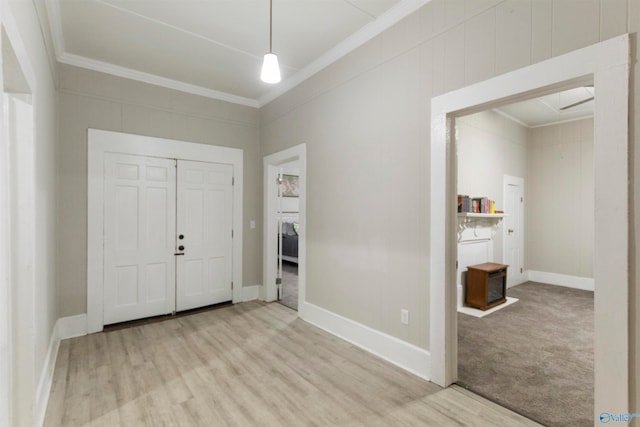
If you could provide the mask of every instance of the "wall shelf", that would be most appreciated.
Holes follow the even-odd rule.
[[[478,213],[464,212],[462,213],[457,213],[458,217],[467,218],[495,218],[500,220],[509,215],[502,213],[491,214],[483,213]]]
[[[501,222],[508,214],[501,213],[497,214],[475,213],[466,212],[462,213],[457,213],[458,217],[458,242],[472,240],[490,240],[494,237]]]

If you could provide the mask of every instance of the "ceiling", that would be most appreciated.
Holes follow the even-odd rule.
[[[259,77],[263,56],[269,49],[269,0],[45,0],[57,61],[208,97],[255,107],[264,105],[361,45],[431,0],[273,0],[273,52],[278,55],[283,81],[275,85],[264,84]],[[527,127],[533,127],[593,116],[593,101],[564,110],[563,107],[593,96],[593,87],[581,87],[574,89],[498,108],[498,112]]]
[[[306,79],[408,15],[430,0],[273,0],[273,52],[278,55],[283,81],[275,86],[263,83],[259,78],[263,55],[269,51],[269,0],[47,0],[47,9],[57,60],[61,62],[206,96],[255,107],[263,105]]]
[[[529,100],[500,107],[495,109],[500,113],[521,124],[527,127],[536,127],[585,118],[594,116],[594,100],[582,103],[579,102],[586,100],[595,96],[595,91],[593,87],[579,87],[576,88]],[[581,103],[572,107],[566,108],[577,103]]]

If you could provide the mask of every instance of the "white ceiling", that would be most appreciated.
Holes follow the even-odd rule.
[[[579,87],[577,88],[560,92],[526,101],[503,106],[495,109],[500,113],[527,127],[536,127],[585,118],[594,116],[594,102],[593,100],[562,110],[563,107],[569,106],[595,96],[595,91],[593,87]]]
[[[259,76],[263,56],[269,49],[269,0],[47,0],[47,8],[57,59],[61,62],[233,102],[257,107],[265,104],[389,27],[431,0],[273,0],[273,51],[279,58],[283,82],[274,86],[261,82]]]

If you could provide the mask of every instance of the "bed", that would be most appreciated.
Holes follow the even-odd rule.
[[[282,260],[298,264],[298,222],[282,222]]]

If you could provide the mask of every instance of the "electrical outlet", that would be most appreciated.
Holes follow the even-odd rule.
[[[401,323],[407,325],[409,324],[409,311],[406,309],[401,309]]]

